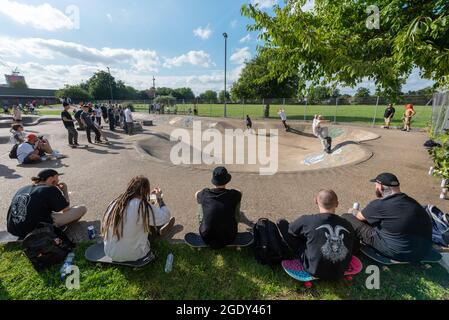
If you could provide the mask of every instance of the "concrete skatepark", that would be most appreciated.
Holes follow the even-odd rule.
[[[257,167],[242,165],[227,166],[234,178],[229,186],[243,191],[242,210],[248,219],[247,224],[241,224],[242,231],[262,216],[275,220],[282,217],[295,220],[299,215],[316,213],[313,197],[322,188],[333,188],[340,197],[340,213],[345,213],[356,200],[364,206],[374,198],[374,186],[368,181],[380,172],[391,171],[399,176],[404,191],[423,204],[435,204],[445,211],[449,211],[448,201],[438,199],[439,191],[438,179],[428,176],[428,170],[432,163],[422,144],[429,138],[425,132],[404,133],[396,130],[347,126],[330,126],[330,131],[334,136],[334,151],[336,155],[324,156],[322,160],[311,164],[306,164],[307,159],[318,159],[323,154],[318,139],[311,137],[311,123],[291,122],[290,125],[298,132],[288,133],[282,131],[278,120],[254,121],[254,129],[279,129],[279,173],[269,176],[262,176],[257,173]],[[145,126],[142,133],[129,137],[121,131],[113,132],[105,131],[111,142],[110,146],[94,145],[86,149],[71,150],[67,145],[67,133],[60,121],[41,121],[33,127],[26,127],[26,132],[44,134],[56,149],[69,157],[58,161],[49,161],[33,166],[17,166],[17,161],[9,159],[9,128],[0,128],[0,230],[5,230],[6,217],[9,204],[15,192],[21,187],[30,183],[30,178],[43,168],[53,168],[65,174],[61,181],[68,183],[72,204],[85,204],[89,210],[84,222],[70,230],[76,241],[86,240],[87,234],[87,225],[98,225],[108,204],[123,191],[131,177],[142,174],[149,178],[153,187],[159,186],[163,189],[166,202],[176,219],[178,226],[170,237],[175,240],[182,239],[185,233],[197,230],[196,212],[197,208],[193,195],[200,189],[210,186],[211,170],[214,166],[176,166],[167,160],[172,144],[168,138],[173,129],[183,128],[191,132],[191,117],[168,116],[157,116],[135,113],[135,118],[140,121],[152,121],[155,126]],[[203,118],[194,118],[204,122],[204,128],[213,127],[219,130],[244,128],[244,121]],[[82,131],[79,139],[81,144],[88,143]]]

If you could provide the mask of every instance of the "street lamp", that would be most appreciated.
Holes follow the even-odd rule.
[[[109,80],[110,93],[111,97],[111,103],[113,103],[113,94],[111,82],[111,74],[110,69],[111,68],[107,67],[109,75],[110,75]]]
[[[224,82],[224,116],[226,119],[227,115],[227,103],[226,99],[227,87],[227,43],[228,35],[227,33],[223,33],[223,36],[225,40],[225,63]]]

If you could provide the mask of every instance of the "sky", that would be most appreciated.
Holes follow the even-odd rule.
[[[109,69],[115,78],[142,90],[151,88],[154,75],[157,87],[191,87],[196,94],[209,90],[224,90],[224,32],[228,33],[227,76],[229,89],[238,78],[245,62],[255,56],[257,46],[262,44],[257,38],[257,33],[247,31],[247,25],[252,22],[240,14],[241,5],[249,2],[258,3],[260,7],[269,11],[279,0],[74,0],[0,0],[0,74],[10,74],[16,67],[26,78],[29,87],[35,88],[58,89],[67,84],[77,84],[88,79],[96,71]],[[420,89],[433,83],[419,78],[419,72],[415,70],[403,91]],[[375,90],[374,83],[366,81],[359,85]],[[357,88],[341,88],[342,93],[354,93]],[[304,9],[313,10],[314,0],[309,0]]]

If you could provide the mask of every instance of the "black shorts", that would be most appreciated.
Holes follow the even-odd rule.
[[[31,158],[31,154],[27,156],[24,160],[22,164],[26,165],[31,164],[39,163],[41,162],[40,158],[39,160],[32,160]],[[43,156],[42,152],[38,155]]]

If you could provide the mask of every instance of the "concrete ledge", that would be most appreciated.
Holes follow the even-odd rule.
[[[22,122],[23,125],[28,127],[31,126],[35,126],[40,124],[44,122],[58,122],[62,120],[58,117],[39,117],[41,118],[35,117],[23,117]],[[12,119],[8,119],[6,120],[0,120],[0,128],[9,128],[13,125],[14,121]]]
[[[152,120],[143,120],[145,121],[141,121],[141,124],[144,126],[154,126],[154,124]]]

